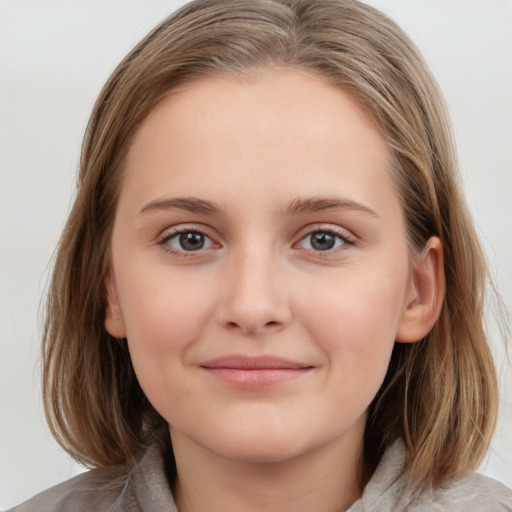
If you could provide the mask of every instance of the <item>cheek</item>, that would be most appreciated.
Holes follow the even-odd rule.
[[[182,348],[189,343],[195,331],[199,330],[211,313],[213,305],[212,295],[205,289],[205,283],[200,275],[193,278],[180,276],[180,274],[169,271],[149,272],[138,272],[134,268],[126,273],[132,278],[124,281],[125,285],[120,291],[121,305],[129,339],[134,346],[138,346],[145,351],[161,351],[173,348]]]
[[[120,292],[121,304],[127,332],[128,345],[132,361],[139,381],[151,402],[160,410],[159,403],[173,399],[167,391],[174,388],[177,381],[183,382],[181,376],[187,365],[188,354],[200,336],[212,315],[212,295],[206,292],[204,283],[188,279],[185,285],[181,286],[179,276],[163,275],[154,278],[146,272],[143,277],[132,279]],[[142,275],[132,271],[131,276]]]
[[[380,273],[367,272],[359,274],[354,270],[351,274],[333,280],[316,293],[314,301],[304,299],[303,304],[302,317],[307,319],[307,329],[328,360],[341,388],[347,391],[344,395],[352,393],[359,395],[366,389],[370,400],[377,391],[386,373],[403,307],[403,302],[406,284],[406,277],[391,273],[396,279],[391,279]]]

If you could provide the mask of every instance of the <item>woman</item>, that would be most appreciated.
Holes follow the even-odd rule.
[[[118,67],[100,95],[89,125],[82,156],[80,189],[59,248],[49,301],[45,338],[45,397],[49,422],[59,442],[79,460],[101,468],[44,493],[21,508],[124,510],[285,509],[314,510],[510,509],[510,492],[496,482],[471,474],[487,449],[496,414],[496,376],[482,325],[486,268],[457,183],[454,154],[442,101],[428,70],[407,37],[386,17],[358,2],[201,2],[190,3],[154,30]]]

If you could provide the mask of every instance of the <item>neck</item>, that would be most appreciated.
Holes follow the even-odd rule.
[[[363,467],[362,450],[362,434],[356,437],[352,434],[286,460],[270,462],[250,462],[228,459],[205,449],[179,433],[171,432],[176,461],[177,475],[174,492],[176,503],[180,512],[219,511],[225,512],[243,510],[248,512],[264,510],[274,512],[294,511],[341,512],[346,510],[362,495],[361,480]]]

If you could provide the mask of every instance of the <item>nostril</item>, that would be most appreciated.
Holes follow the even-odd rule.
[[[244,331],[251,332],[259,330],[256,325],[247,325],[233,321],[230,321],[225,324],[228,329],[240,329]],[[281,323],[278,321],[269,321],[265,323],[260,325],[262,329],[278,327]]]

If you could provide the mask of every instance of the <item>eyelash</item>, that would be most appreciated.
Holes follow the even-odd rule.
[[[158,239],[157,244],[163,248],[168,253],[182,257],[189,257],[194,255],[194,253],[199,253],[203,247],[200,248],[196,251],[186,251],[185,249],[179,250],[175,250],[168,244],[171,240],[184,234],[192,234],[190,233],[198,234],[211,241],[212,244],[216,243],[212,239],[204,230],[196,228],[191,228],[185,227],[183,228],[173,228],[172,233],[167,232]]]
[[[335,240],[334,243],[341,242],[339,246],[323,250],[305,249],[313,253],[317,256],[326,257],[332,256],[336,252],[344,249],[346,245],[354,245],[356,241],[344,231],[333,229],[335,228],[323,228],[319,227],[309,231],[303,236],[300,239],[295,245],[297,245],[305,241],[309,238],[316,234],[321,234],[333,236]]]
[[[204,247],[202,246],[196,251],[192,250],[188,251],[184,249],[179,250],[175,250],[169,245],[169,241],[183,234],[197,234],[202,236],[205,240],[209,240],[212,245],[216,242],[203,230],[199,228],[193,228],[185,227],[183,228],[173,228],[172,233],[167,232],[158,239],[157,244],[168,253],[182,257],[191,257],[196,253],[200,253]],[[300,238],[298,242],[294,243],[294,247],[316,234],[326,234],[334,237],[342,242],[338,247],[331,248],[324,250],[304,249],[322,257],[330,257],[335,251],[342,250],[345,245],[355,245],[355,240],[345,232],[342,232],[332,228],[323,228],[319,227],[309,231],[305,235]]]

